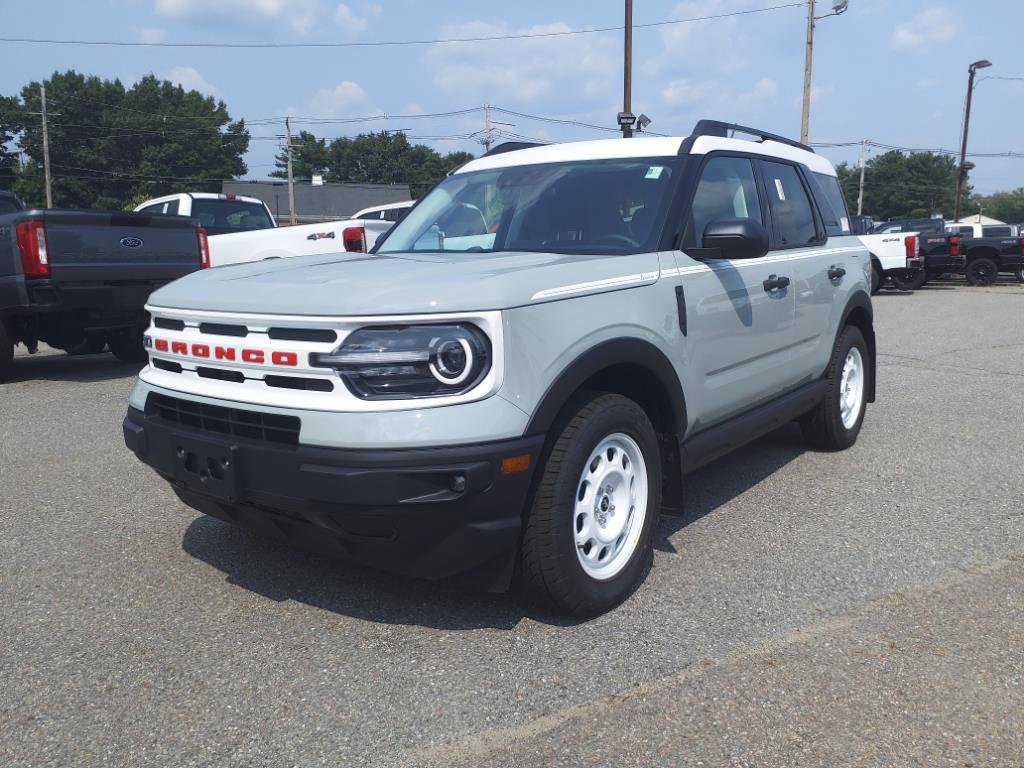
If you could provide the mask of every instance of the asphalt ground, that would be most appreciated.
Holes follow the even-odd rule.
[[[119,428],[134,370],[105,355],[76,358],[53,352],[18,357],[16,382],[0,385],[0,766],[892,766],[1024,766],[1024,472],[1024,285],[1002,283],[985,289],[938,283],[910,295],[886,291],[876,299],[880,391],[856,446],[842,455],[807,451],[794,427],[780,430],[687,478],[685,515],[662,518],[654,569],[641,589],[622,607],[593,621],[569,624],[506,595],[483,595],[382,574],[297,551],[192,512],[124,448]]]

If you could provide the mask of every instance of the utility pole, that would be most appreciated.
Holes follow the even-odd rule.
[[[623,111],[619,116],[619,122],[624,138],[631,138],[633,134],[633,118],[631,106],[632,56],[632,9],[632,0],[625,0],[624,39],[624,78]]]
[[[984,59],[972,63],[969,67],[969,76],[964,118],[961,148],[955,199],[954,221],[960,221],[962,196],[968,171],[966,160],[967,144],[974,83],[977,69],[993,66],[990,61]]]
[[[290,116],[286,116],[286,123],[287,159],[287,174],[289,205],[289,221],[290,225],[296,225],[295,199],[293,171],[293,152],[292,137],[290,125]]]
[[[867,139],[863,139],[859,163],[860,170],[859,191],[857,209],[857,216],[862,215],[863,207],[866,161]]]
[[[807,145],[809,137],[809,120],[812,78],[813,50],[813,43],[815,24],[815,8],[816,0],[808,0],[808,14],[806,38],[805,59],[803,93],[800,142]]]
[[[485,153],[490,151],[493,140],[493,127],[491,117],[491,106],[487,103],[484,107],[485,116],[484,117],[485,126],[481,143],[484,147]]]
[[[50,164],[46,100],[45,85],[40,85],[41,107],[42,131],[45,187],[46,202],[47,208],[53,208],[52,186]]]

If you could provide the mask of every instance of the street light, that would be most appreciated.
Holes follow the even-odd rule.
[[[813,53],[813,40],[816,21],[827,17],[840,15],[848,9],[848,0],[832,0],[831,4],[832,12],[819,17],[815,17],[816,0],[808,0],[808,16],[805,58],[805,64],[801,126],[801,142],[807,144],[809,136],[809,120]]]
[[[955,202],[954,221],[960,221],[963,189],[969,169],[966,162],[966,156],[972,97],[976,71],[983,68],[991,67],[992,63],[985,58],[972,63],[969,67],[969,77],[964,119],[959,168],[957,179]]]

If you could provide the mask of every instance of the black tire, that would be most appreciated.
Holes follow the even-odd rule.
[[[597,615],[618,605],[630,595],[644,578],[653,560],[653,543],[661,502],[661,464],[657,435],[646,414],[634,401],[617,394],[594,393],[581,399],[550,445],[525,523],[517,579],[527,597],[559,611],[581,617]],[[632,550],[620,549],[621,555],[612,554],[617,541],[609,545],[608,563],[613,565],[616,557],[621,556],[621,570],[606,579],[600,579],[586,572],[577,551],[577,531],[583,529],[583,514],[577,515],[577,499],[582,489],[591,487],[583,471],[595,472],[592,456],[604,440],[623,434],[632,440],[646,466],[647,504],[645,518],[632,546],[624,528],[621,537]],[[595,536],[604,531],[605,521],[598,522],[599,508],[609,496],[604,499],[595,498],[594,517],[588,524],[595,526]],[[592,541],[587,541],[579,550],[589,554]],[[622,459],[609,458],[609,469]],[[613,503],[607,520],[614,516],[615,508]]]
[[[894,285],[897,289],[907,291],[913,291],[918,289],[926,283],[928,278],[926,272],[922,269],[908,270],[896,270],[890,273],[891,278]]]
[[[103,335],[89,335],[81,342],[75,346],[66,350],[67,355],[92,355],[99,354],[105,351],[107,344],[107,338]]]
[[[996,263],[993,259],[986,257],[975,257],[969,261],[966,267],[966,277],[969,284],[973,286],[987,286],[993,284],[996,280],[998,276],[998,267]]]
[[[881,270],[877,262],[872,261],[872,265],[870,291],[872,295],[877,294],[880,290],[884,281],[884,278]]]
[[[871,361],[867,345],[859,329],[853,326],[846,326],[837,339],[826,375],[828,387],[824,400],[812,411],[803,417],[800,422],[804,437],[811,445],[828,450],[842,450],[854,444],[862,426],[866,408]],[[858,350],[862,363],[861,367],[859,411],[849,425],[843,422],[842,407],[843,368],[852,348]]]
[[[118,360],[124,363],[145,363],[148,359],[148,355],[143,343],[141,330],[112,335],[106,340],[110,350]]]
[[[13,375],[14,366],[13,359],[14,344],[4,322],[0,319],[0,383],[9,380]]]

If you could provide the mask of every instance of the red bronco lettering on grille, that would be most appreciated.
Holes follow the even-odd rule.
[[[256,348],[238,348],[225,346],[196,343],[191,344],[181,341],[170,341],[166,339],[157,338],[153,340],[154,351],[199,358],[205,358],[233,362],[239,359],[243,362],[254,364],[264,364],[269,356],[270,361],[273,365],[287,367],[296,367],[299,363],[299,354],[291,351],[266,351]]]

